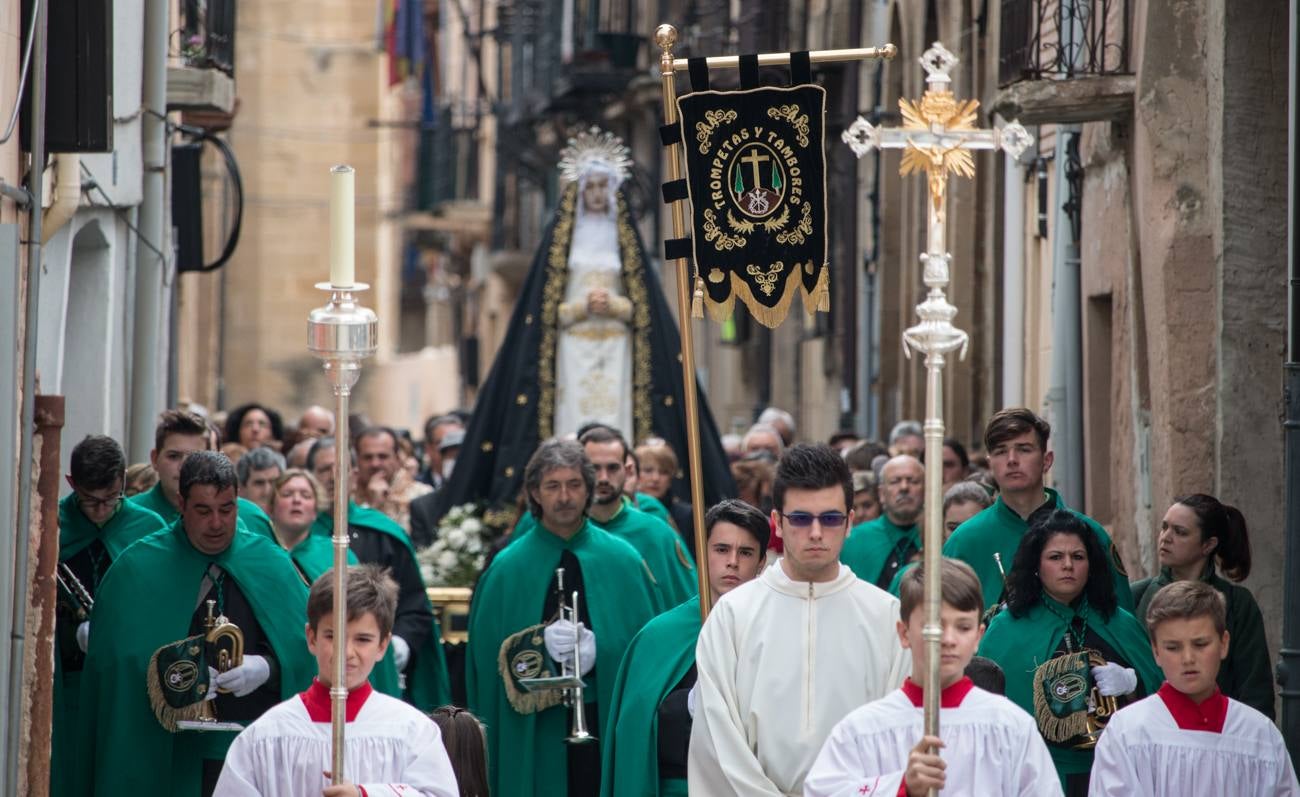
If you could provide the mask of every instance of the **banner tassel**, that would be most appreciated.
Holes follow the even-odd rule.
[[[697,275],[695,279],[695,284],[692,302],[692,306],[691,317],[697,319],[704,319],[703,303],[704,295],[704,284],[702,279]]]

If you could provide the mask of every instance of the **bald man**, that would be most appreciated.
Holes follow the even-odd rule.
[[[924,468],[919,460],[909,455],[900,455],[889,459],[883,467],[879,490],[882,513],[876,519],[859,524],[853,530],[841,551],[841,562],[850,567],[858,577],[886,590],[897,571],[919,553],[921,547],[920,522],[924,508]]]
[[[298,424],[298,431],[299,439],[315,439],[333,435],[335,428],[335,416],[330,410],[314,404],[303,411]]]

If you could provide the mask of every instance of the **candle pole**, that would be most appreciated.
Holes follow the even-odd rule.
[[[345,707],[348,690],[346,680],[347,618],[347,557],[349,541],[347,517],[350,458],[348,421],[350,394],[360,375],[361,362],[377,350],[377,317],[374,312],[359,305],[353,295],[369,287],[354,280],[354,170],[348,166],[336,166],[331,171],[331,249],[330,282],[315,285],[330,294],[327,304],[310,312],[308,323],[308,348],[321,362],[335,399],[337,456],[335,466],[333,513],[334,581],[334,655],[331,689],[332,756],[331,781],[335,786],[344,782]]]

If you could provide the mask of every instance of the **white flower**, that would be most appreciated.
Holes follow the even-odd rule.
[[[473,537],[469,539],[464,548],[465,552],[472,554],[479,554],[482,550],[482,543],[479,538]]]
[[[449,551],[445,551],[437,557],[437,567],[445,573],[454,569],[459,563],[459,557],[454,553]]]
[[[477,518],[470,517],[463,522],[460,527],[466,534],[479,535],[482,531],[483,527],[481,522]]]
[[[465,531],[458,529],[451,529],[443,538],[448,548],[456,550],[460,550],[464,548],[467,540]]]

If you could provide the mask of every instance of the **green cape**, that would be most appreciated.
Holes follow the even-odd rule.
[[[901,583],[906,574],[919,565],[919,562],[910,562],[899,568],[892,580],[887,591],[895,597],[899,597],[901,588]]]
[[[406,690],[403,697],[415,707],[427,712],[451,702],[450,681],[438,623],[435,615],[431,631],[424,644],[413,653],[413,660],[406,674]],[[349,498],[348,511],[348,524],[388,534],[402,543],[417,563],[416,552],[408,536],[401,526],[380,511],[359,505]],[[312,526],[310,536],[321,536],[328,541],[332,537],[334,526],[332,512],[321,512]]]
[[[666,524],[637,509],[628,498],[623,497],[622,507],[610,521],[604,524],[592,519],[593,524],[627,541],[639,552],[649,568],[660,596],[659,607],[664,608],[675,607],[699,592],[693,559],[682,544],[680,535]]]
[[[1064,618],[1073,618],[1075,610],[1043,596],[1043,602],[1032,607],[1024,618],[1015,618],[1005,609],[991,621],[978,649],[978,655],[991,659],[1001,666],[1006,678],[1005,696],[1034,716],[1035,712],[1033,689],[1035,669],[1052,658],[1064,635],[1065,625],[1052,608]],[[1089,616],[1087,626],[1124,658],[1137,673],[1140,681],[1140,694],[1153,694],[1165,680],[1154,660],[1149,640],[1141,624],[1126,610],[1118,609],[1105,623],[1096,612]],[[1074,750],[1047,745],[1063,784],[1065,775],[1089,772],[1094,756],[1094,750]]]
[[[637,509],[661,520],[676,531],[676,527],[666,506],[658,499],[646,493],[636,492],[634,498],[634,503]]]
[[[311,583],[333,567],[333,547],[329,538],[309,532],[304,539],[289,552],[291,558],[306,577],[309,589]],[[368,680],[375,689],[383,693],[400,699],[402,694],[390,644],[384,656],[375,666]],[[347,559],[349,566],[359,563],[349,549]]]
[[[1251,592],[1243,586],[1229,582],[1219,575],[1211,561],[1199,580],[1211,585],[1223,595],[1226,605],[1226,626],[1230,636],[1229,651],[1218,672],[1217,683],[1224,695],[1237,700],[1265,714],[1270,720],[1274,719],[1274,680],[1261,611]],[[1156,593],[1174,580],[1169,568],[1163,568],[1156,577],[1140,580],[1132,585],[1137,606],[1136,617],[1145,624],[1146,610]]]
[[[560,705],[534,714],[518,714],[508,702],[498,663],[501,645],[507,637],[542,621],[542,608],[563,551],[568,548],[579,561],[597,644],[596,668],[586,676],[587,697],[595,696],[601,718],[595,734],[605,727],[620,660],[635,634],[654,614],[654,595],[649,574],[639,553],[628,543],[588,523],[567,542],[540,526],[503,548],[480,578],[471,609],[466,659],[467,694],[470,708],[482,719],[487,727],[490,793],[512,797],[562,797],[566,789],[566,752],[562,739],[569,734],[570,711]]]
[[[70,494],[59,501],[59,559],[64,561],[75,555],[96,540],[101,540],[111,560],[116,559],[132,542],[165,528],[167,524],[156,513],[125,500],[102,528],[94,525],[81,511],[74,494]],[[71,793],[70,775],[77,764],[75,723],[79,705],[79,689],[81,672],[64,672],[61,667],[60,634],[55,634],[51,783],[51,793],[56,796]]]
[[[1000,495],[993,504],[959,526],[948,539],[943,548],[943,556],[960,559],[972,567],[980,578],[986,610],[997,603],[1003,591],[1003,577],[993,556],[994,551],[1000,553],[1003,567],[1009,574],[1016,551],[1028,527],[1027,521],[1005,504]],[[1133,596],[1117,550],[1108,534],[1100,524],[1080,512],[1069,510],[1089,526],[1098,537],[1103,549],[1109,553],[1119,607],[1132,613],[1134,607]],[[1049,488],[1045,490],[1050,500],[1057,509],[1068,509],[1057,492]]]
[[[702,625],[699,598],[697,594],[680,605],[654,618],[636,635],[623,658],[613,689],[608,721],[604,727],[601,796],[606,797],[661,797],[657,744],[657,719],[659,706],[670,690],[680,682],[695,661],[695,648]]]
[[[167,500],[160,481],[152,489],[127,499],[138,506],[151,510],[160,516],[166,524],[170,525],[180,518],[180,511]],[[265,512],[255,503],[241,497],[237,501],[238,522],[247,530],[262,534],[273,540],[274,538],[271,521]]]
[[[839,560],[851,569],[859,579],[875,585],[892,553],[904,539],[908,539],[916,550],[921,549],[920,528],[917,524],[905,529],[894,524],[885,514],[855,526],[843,545]]]
[[[218,564],[238,584],[272,646],[278,662],[282,699],[308,688],[318,667],[306,647],[304,635],[307,590],[287,554],[270,540],[258,534],[237,530],[230,546],[220,555],[208,556],[193,548],[179,522],[132,545],[116,560],[101,583],[92,620],[92,635],[82,682],[82,703],[78,723],[79,741],[78,794],[99,797],[137,797],[143,793],[187,797],[198,794],[202,757],[222,756],[235,734],[227,732],[166,732],[153,714],[146,686],[146,668],[156,648],[187,636],[198,590],[210,562]]]

